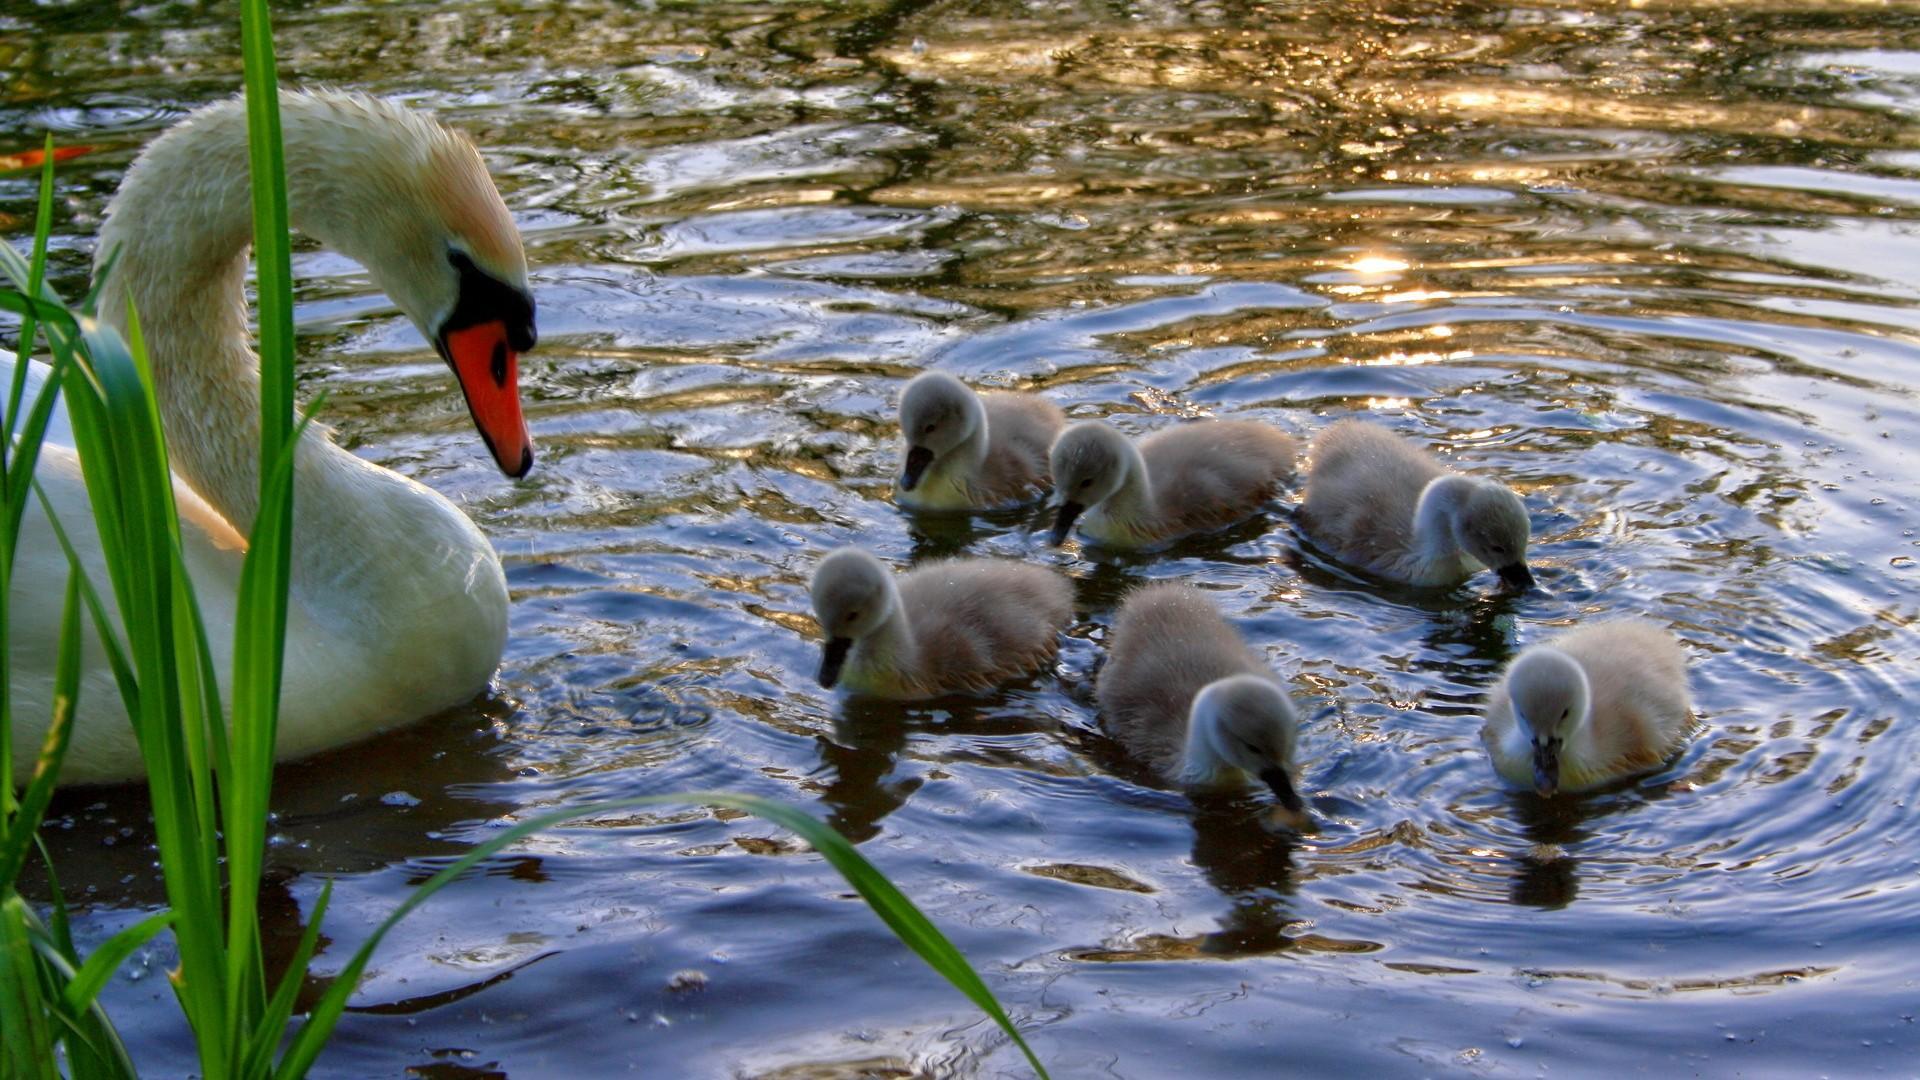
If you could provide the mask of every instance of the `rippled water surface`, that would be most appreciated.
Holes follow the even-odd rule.
[[[281,773],[271,895],[285,939],[334,875],[323,974],[432,868],[525,814],[598,797],[721,787],[791,800],[828,817],[955,936],[1060,1076],[1246,1076],[1272,1072],[1911,1073],[1920,1050],[1920,868],[1914,810],[1920,480],[1920,7],[1831,3],[1061,2],[427,4],[348,1],[283,9],[284,77],[401,95],[479,140],[527,237],[543,341],[523,373],[541,464],[521,483],[493,471],[440,364],[352,263],[315,251],[300,257],[305,385],[348,446],[458,499],[499,546],[514,594],[513,638],[494,693],[469,709]],[[693,808],[596,821],[531,841],[414,915],[383,950],[321,1071],[331,1077],[1017,1075],[1018,1054],[893,940],[818,858],[769,825]],[[1358,583],[1302,544],[1285,505],[1255,524],[1141,559],[1048,550],[1027,514],[913,521],[889,503],[893,402],[902,379],[934,366],[986,384],[1044,390],[1071,410],[1145,433],[1194,415],[1257,417],[1306,436],[1338,416],[1370,413],[1468,469],[1503,472],[1534,517],[1541,591],[1389,592]],[[1176,576],[1205,584],[1318,713],[1304,736],[1305,788],[1324,829],[1296,843],[1263,832],[1255,798],[1196,801],[1146,785],[1099,731],[1090,678],[1117,597],[1137,582]],[[1076,578],[1080,613],[1056,671],[990,697],[909,708],[848,704],[817,688],[803,582],[819,552],[858,540],[898,563],[961,549],[1050,562]],[[95,148],[60,170],[61,284],[78,288],[103,206],[137,147],[188,109],[237,87],[235,14],[225,5],[9,4],[0,16],[0,153],[56,137]],[[1671,623],[1690,654],[1702,734],[1676,765],[1620,791],[1547,803],[1500,787],[1478,745],[1477,701],[1513,650],[1579,620],[1629,612]],[[158,902],[140,793],[96,790],[62,799],[57,857],[96,941]],[[193,1068],[156,948],[109,995],[140,1060],[162,1076]],[[0,176],[0,230],[22,235],[31,185]]]

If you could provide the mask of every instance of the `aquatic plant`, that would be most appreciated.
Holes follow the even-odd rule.
[[[265,0],[241,4],[260,328],[260,508],[248,536],[234,636],[230,703],[222,704],[215,662],[182,558],[171,467],[136,313],[125,340],[95,319],[94,295],[70,304],[44,281],[51,224],[53,147],[42,155],[40,196],[30,257],[0,243],[0,306],[23,319],[0,450],[0,641],[6,641],[10,574],[40,452],[57,396],[64,399],[110,581],[90,581],[48,506],[70,564],[58,645],[52,720],[30,781],[22,792],[0,783],[0,1076],[132,1077],[135,1066],[97,998],[120,964],[162,930],[171,930],[179,959],[168,978],[195,1040],[202,1076],[290,1078],[304,1075],[324,1048],[372,955],[390,928],[439,890],[522,837],[569,820],[642,805],[688,802],[733,807],[792,830],[817,849],[897,936],[995,1021],[1043,1077],[1044,1069],[985,984],[938,929],[848,841],[819,820],[778,802],[722,792],[666,794],[574,807],[520,823],[477,845],[419,887],[367,937],[290,1036],[297,992],[305,980],[330,898],[330,883],[316,897],[302,936],[278,982],[270,980],[260,941],[258,905],[270,802],[290,569],[295,423],[290,240],[272,36]],[[77,701],[83,628],[89,622],[103,644],[144,758],[168,907],[79,956],[51,864],[45,869],[54,897],[44,917],[14,889],[56,784]],[[11,714],[6,649],[0,649],[0,777],[11,776]],[[26,402],[27,359],[43,341],[51,375]]]

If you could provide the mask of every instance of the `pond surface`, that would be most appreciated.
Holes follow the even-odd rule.
[[[543,340],[523,370],[540,465],[521,483],[493,470],[441,365],[353,264],[319,251],[300,256],[305,394],[323,393],[342,442],[457,499],[497,543],[514,592],[513,637],[495,692],[471,708],[280,773],[270,898],[284,939],[333,876],[323,974],[434,867],[524,815],[604,797],[722,787],[792,801],[831,819],[957,940],[1060,1077],[1252,1076],[1272,1073],[1910,1073],[1920,1049],[1920,872],[1914,687],[1920,666],[1920,7],[1833,3],[1061,2],[427,4],[346,0],[282,8],[283,77],[405,97],[481,142],[527,238]],[[320,1070],[327,1077],[1020,1075],[1018,1053],[891,938],[818,857],[772,826],[694,807],[553,831],[434,900],[388,940]],[[1260,418],[1305,437],[1339,416],[1370,413],[1470,469],[1509,477],[1533,513],[1541,590],[1511,598],[1481,579],[1447,595],[1365,587],[1301,546],[1290,509],[1149,559],[1049,550],[1028,514],[915,522],[889,503],[897,387],[925,367],[1032,390],[1140,433],[1200,415]],[[1118,597],[1163,577],[1206,585],[1308,704],[1304,785],[1323,830],[1293,843],[1261,829],[1256,798],[1196,801],[1146,785],[1099,732],[1090,677]],[[856,541],[898,564],[958,550],[1052,563],[1076,578],[1080,612],[1056,671],[986,698],[907,708],[847,703],[818,688],[804,581],[822,551]],[[77,291],[103,207],[135,150],[169,122],[238,86],[236,17],[229,5],[10,4],[0,18],[0,153],[56,137],[95,148],[60,170],[60,284]],[[1633,612],[1673,625],[1690,655],[1701,735],[1676,765],[1620,791],[1547,803],[1500,787],[1478,743],[1477,701],[1515,649],[1582,620]],[[57,861],[96,942],[158,902],[141,792],[87,791],[56,806]],[[110,1002],[141,1063],[163,1077],[194,1069],[157,947],[113,984]],[[0,177],[0,229],[18,238],[32,215],[29,179]]]

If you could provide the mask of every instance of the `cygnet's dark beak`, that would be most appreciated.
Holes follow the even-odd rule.
[[[852,644],[852,639],[845,637],[829,637],[824,646],[821,665],[818,676],[821,687],[832,688],[838,680]]]
[[[1543,797],[1549,797],[1557,793],[1559,782],[1559,752],[1560,746],[1557,740],[1535,741],[1534,748],[1534,776],[1536,793]]]
[[[1071,532],[1075,521],[1087,508],[1082,504],[1069,500],[1062,503],[1058,511],[1050,537],[1050,543],[1056,547],[1063,544]]]
[[[913,445],[908,450],[899,482],[901,490],[912,491],[917,485],[925,471],[934,460],[934,453],[925,446]]]
[[[1503,584],[1517,592],[1529,590],[1535,586],[1535,579],[1528,565],[1523,561],[1518,561],[1499,568],[1498,575]]]
[[[1295,813],[1301,813],[1304,808],[1303,802],[1295,789],[1290,776],[1284,769],[1276,766],[1263,770],[1259,775],[1259,779],[1268,785],[1281,805]]]
[[[1272,823],[1298,833],[1313,831],[1312,820],[1295,788],[1289,775],[1283,768],[1275,766],[1262,771],[1258,776],[1272,791],[1281,808],[1272,815]]]

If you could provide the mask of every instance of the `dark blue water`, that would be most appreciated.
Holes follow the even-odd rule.
[[[285,77],[401,95],[467,130],[485,147],[534,263],[542,342],[523,373],[541,464],[523,483],[498,478],[438,361],[349,262],[318,252],[300,258],[306,392],[323,392],[343,442],[462,501],[507,559],[515,633],[494,696],[470,710],[280,773],[271,899],[289,941],[328,875],[337,877],[323,975],[434,867],[521,816],[601,797],[721,787],[795,801],[834,821],[972,956],[1057,1076],[1174,1077],[1324,1073],[1911,1074],[1920,1046],[1920,830],[1914,823],[1920,526],[1920,8],[1805,4],[1485,7],[1450,3],[987,3],[293,6],[280,12]],[[1018,1053],[891,938],[822,861],[772,826],[692,808],[603,819],[529,842],[431,903],[388,940],[320,1071],[339,1077],[1018,1075]],[[1334,418],[1364,412],[1521,491],[1533,516],[1541,590],[1515,599],[1478,582],[1446,595],[1364,587],[1302,545],[1287,510],[1156,557],[1099,561],[1047,548],[1026,514],[913,522],[887,502],[897,387],[926,366],[1049,396],[1140,433],[1195,415],[1258,417],[1305,437]],[[1318,714],[1304,735],[1305,789],[1324,829],[1296,842],[1263,831],[1255,798],[1193,800],[1149,786],[1100,733],[1089,678],[1116,599],[1137,582],[1176,577],[1203,582]],[[959,550],[1052,562],[1076,577],[1080,614],[1056,671],[978,701],[909,708],[846,703],[818,689],[804,581],[821,551],[856,541],[897,563]],[[99,149],[61,170],[59,272],[78,285],[103,205],[136,148],[187,109],[238,85],[231,10],[81,5],[0,14],[0,152],[36,144],[42,128]],[[1677,764],[1621,791],[1548,803],[1500,787],[1478,742],[1477,700],[1514,649],[1583,620],[1624,613],[1668,622],[1687,645],[1702,733]],[[97,941],[158,902],[138,792],[64,798],[56,856]],[[156,947],[108,995],[138,1058],[159,1076],[193,1068]],[[32,211],[29,181],[0,177],[0,227],[18,237]]]

